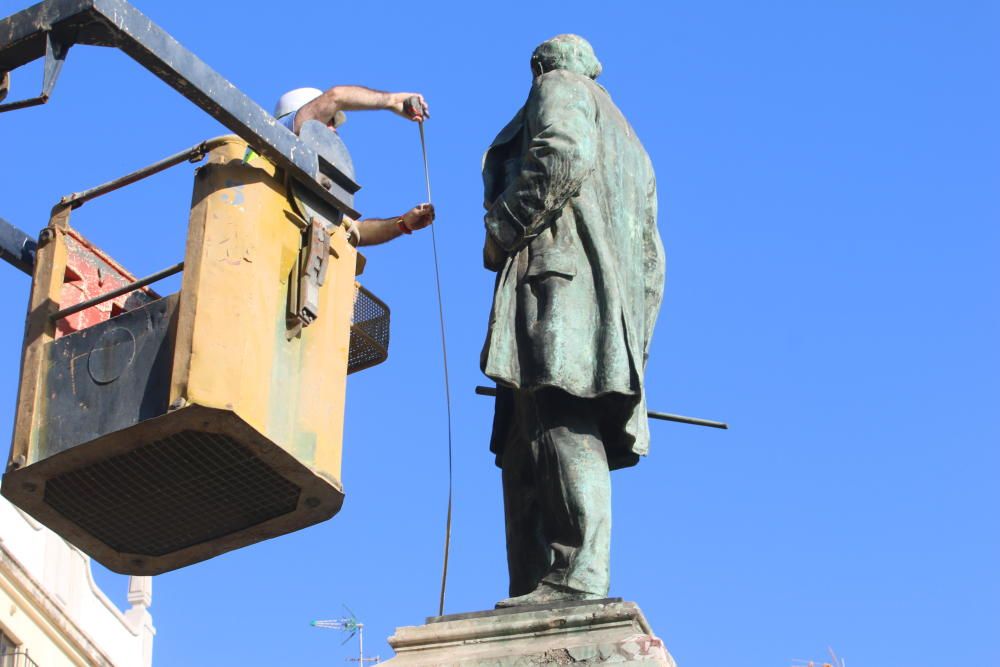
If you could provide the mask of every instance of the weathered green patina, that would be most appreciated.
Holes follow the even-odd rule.
[[[491,447],[503,469],[511,591],[513,598],[500,604],[525,604],[565,598],[602,597],[607,594],[610,523],[610,470],[635,464],[649,448],[643,377],[649,344],[662,296],[665,262],[658,229],[655,178],[650,159],[635,133],[603,87],[594,81],[602,69],[588,42],[575,35],[560,35],[538,46],[532,57],[533,82],[527,102],[496,138],[484,158],[485,230],[484,265],[498,273],[489,329],[481,360],[482,370],[499,385]]]

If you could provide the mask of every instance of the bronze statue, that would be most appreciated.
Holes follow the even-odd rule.
[[[498,603],[498,607],[606,597],[609,589],[610,525],[610,470],[633,465],[647,452],[649,436],[644,393],[644,366],[663,291],[665,260],[658,229],[655,178],[650,159],[630,125],[596,79],[602,68],[589,43],[577,35],[560,35],[537,46],[530,61],[534,80],[526,103],[494,141],[484,159],[486,217],[485,267],[498,273],[481,368],[498,385],[491,448],[502,471],[511,597]]]

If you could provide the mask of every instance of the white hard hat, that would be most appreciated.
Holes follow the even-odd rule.
[[[320,89],[307,87],[292,90],[282,95],[277,102],[273,115],[277,118],[281,118],[289,114],[296,112],[305,105],[323,94]]]

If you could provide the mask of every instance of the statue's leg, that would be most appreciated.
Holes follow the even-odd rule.
[[[611,486],[606,452],[600,433],[600,399],[580,399],[555,389],[536,393],[536,406],[539,425],[536,472],[539,482],[539,495],[545,522],[545,534],[553,553],[553,564],[543,579],[545,583],[598,598],[607,597],[610,577]]]
[[[531,426],[524,421],[524,398],[518,395],[514,401],[518,404],[513,411],[515,423],[510,426],[503,450],[502,465],[503,492],[506,527],[508,569],[510,578],[509,595],[519,596],[533,591],[550,568],[551,551],[543,533],[542,512],[538,499],[534,451],[525,429]]]

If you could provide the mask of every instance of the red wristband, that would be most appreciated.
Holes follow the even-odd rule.
[[[402,233],[407,235],[412,234],[412,230],[405,224],[403,216],[397,219],[397,227]]]

